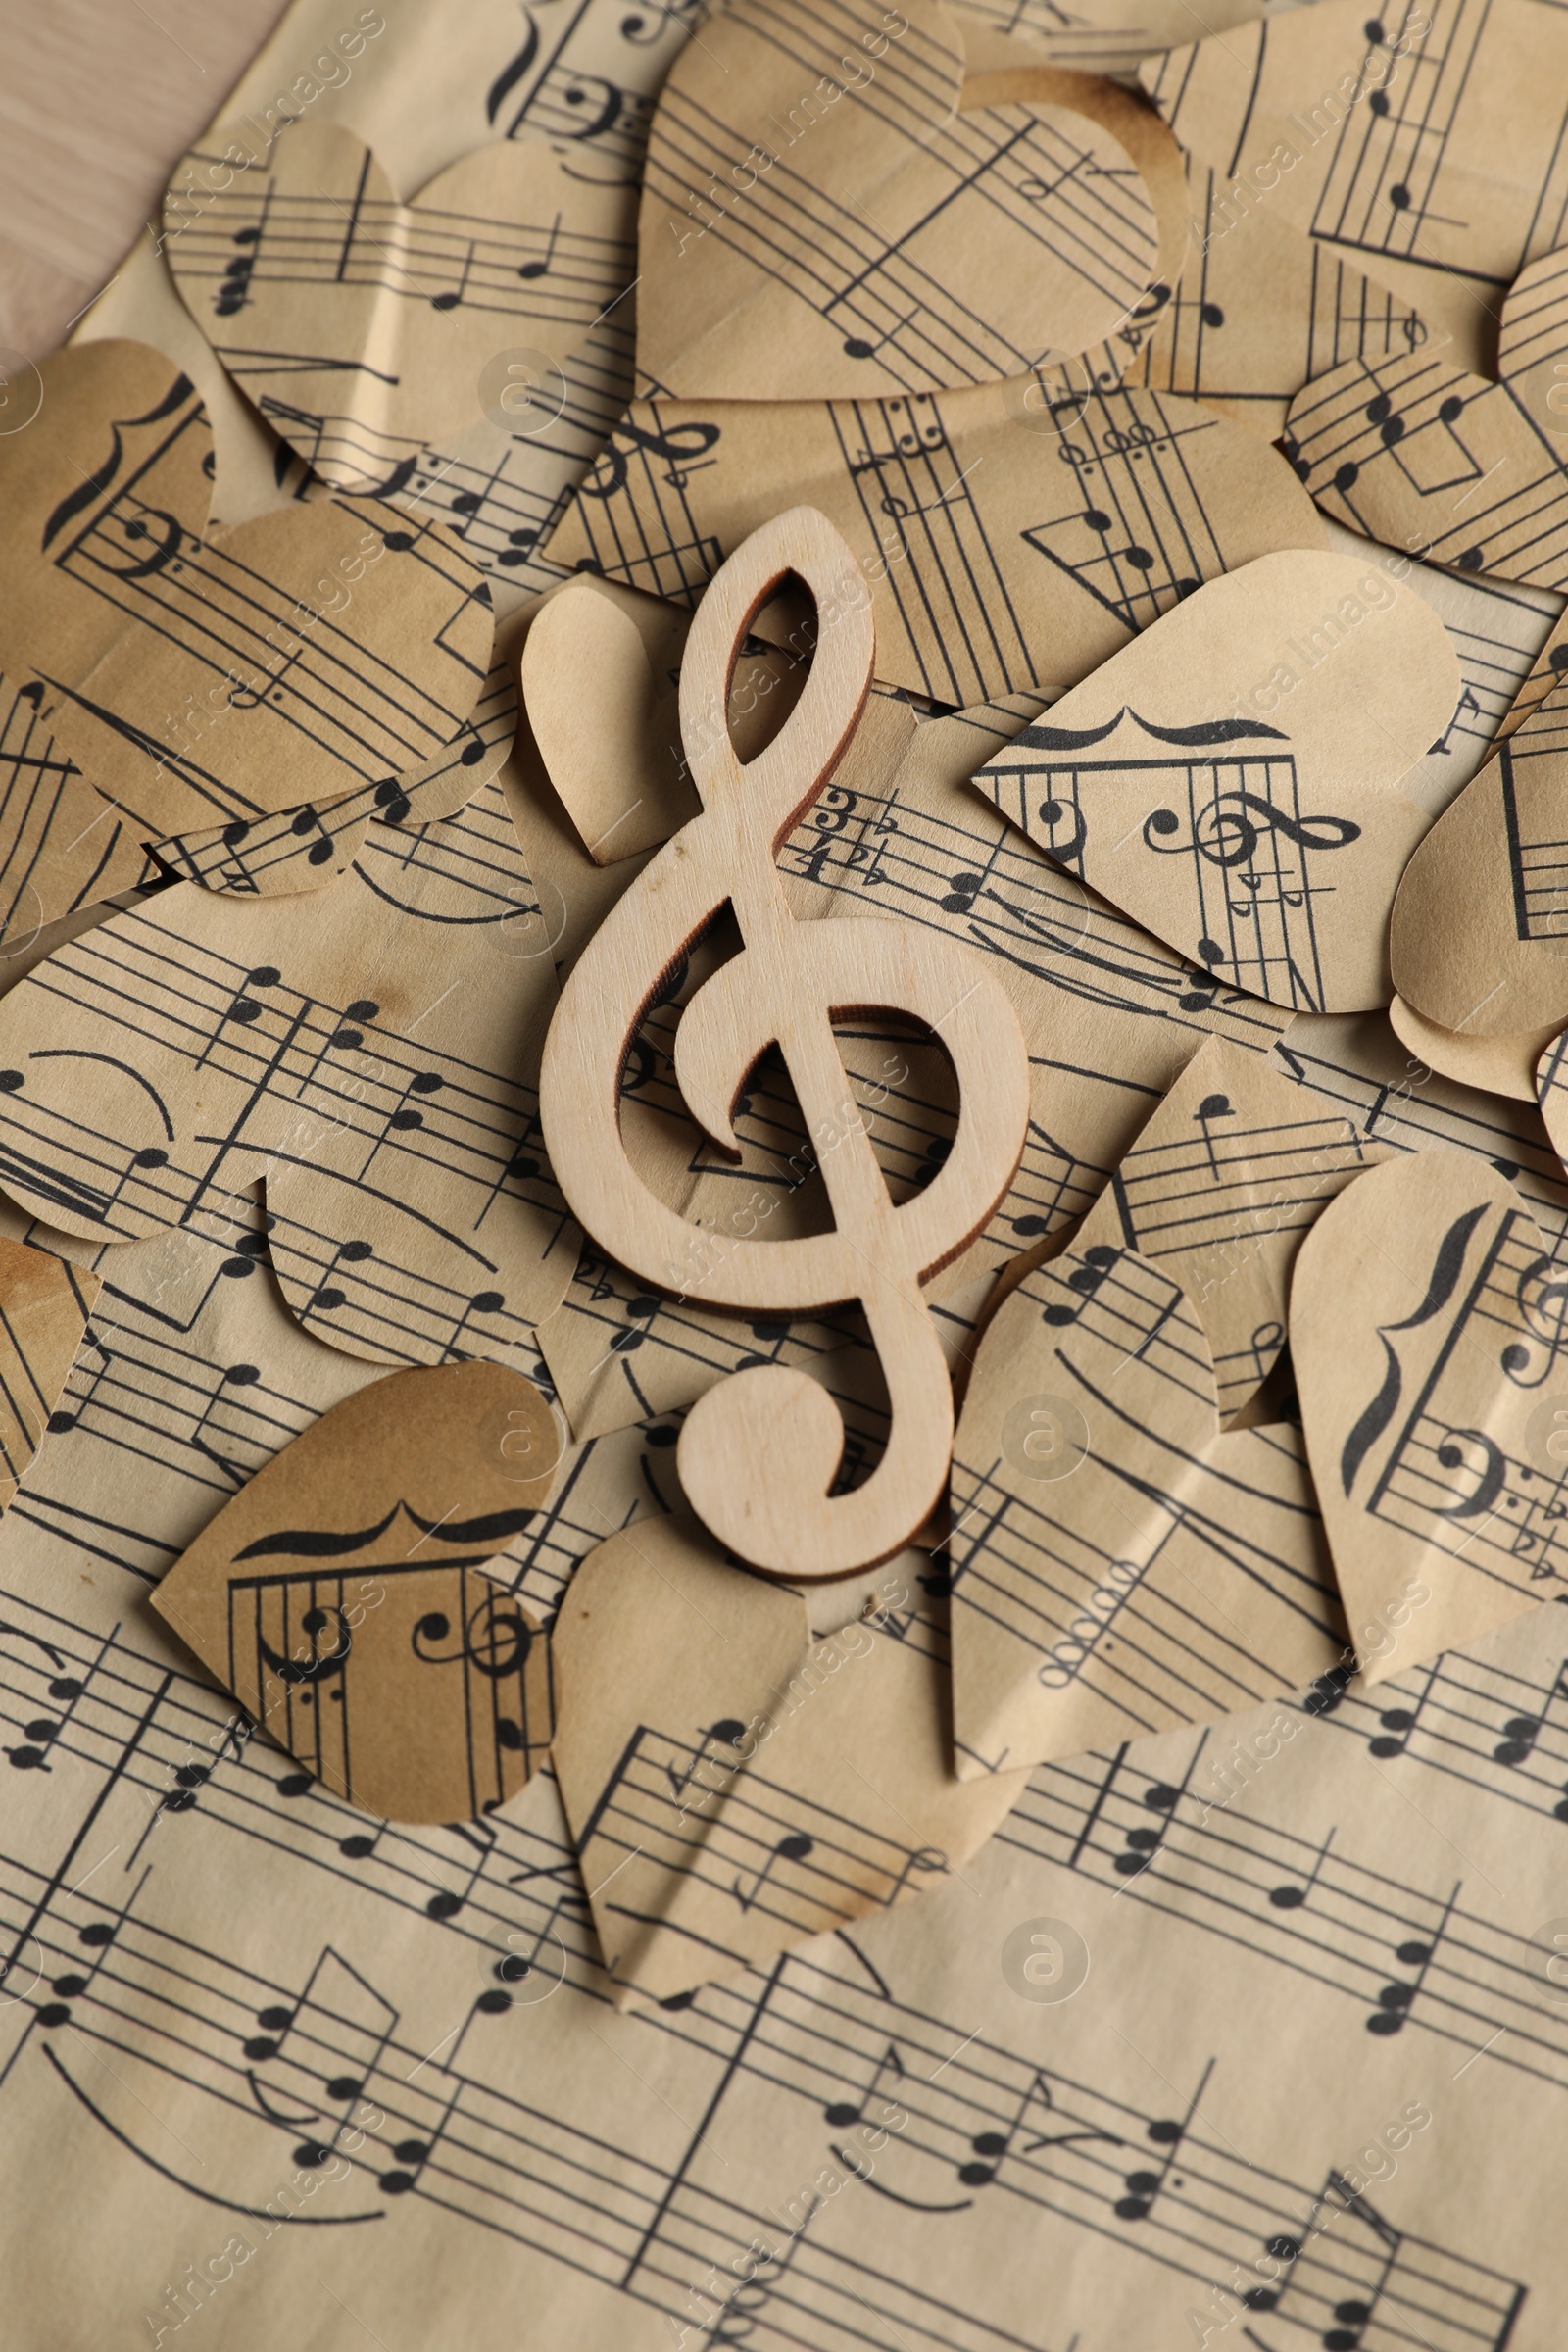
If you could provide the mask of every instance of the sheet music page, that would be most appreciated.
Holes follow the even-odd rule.
[[[738,1340],[693,1298],[652,1310],[569,1237],[528,1157],[529,1083],[495,1041],[526,1026],[639,866],[594,867],[524,742],[458,815],[368,836],[352,890],[527,935],[526,960],[423,945],[412,959],[430,1001],[392,1002],[342,1149],[382,1153],[384,1224],[365,1256],[336,1207],[371,1198],[363,1167],[289,1172],[285,1145],[381,1019],[321,983],[334,944],[309,937],[311,900],[203,893],[208,921],[294,920],[299,963],[268,982],[210,943],[181,981],[209,1102],[186,1164],[120,1168],[128,1135],[52,1133],[5,1238],[77,1273],[84,1337],[0,1526],[5,1966],[0,1981],[0,2172],[15,2245],[9,2323],[20,2343],[167,2346],[188,2328],[245,2352],[555,2341],[603,2352],[746,2342],[763,2352],[1557,2352],[1568,2281],[1551,2164],[1567,2083],[1568,1629],[1550,1606],[1371,1687],[1326,1621],[1302,1683],[1250,1664],[1246,1710],[1151,1733],[1129,1723],[1004,1788],[982,1768],[958,1788],[997,1827],[944,1872],[919,1864],[947,1825],[898,1820],[860,1670],[891,1690],[901,1740],[976,1590],[957,1528],[843,1586],[769,1592],[806,1648],[837,1644],[838,1676],[799,1701],[766,1783],[725,1778],[700,1839],[679,1813],[729,1701],[667,1682],[626,1728],[655,1769],[604,1774],[610,1806],[589,1830],[547,1769],[486,1819],[439,1829],[387,1825],[337,1800],[241,1716],[148,1606],[148,1592],[248,1477],[337,1401],[467,1328],[570,1406],[576,1428],[548,1499],[491,1566],[496,1587],[551,1620],[601,1544],[675,1524],[680,1415]],[[1197,1054],[1216,1045],[1301,1088],[1300,1121],[1346,1153],[1452,1149],[1503,1163],[1553,1248],[1568,1222],[1568,1187],[1539,1112],[1414,1067],[1383,1013],[1295,1017],[1194,971],[1048,859],[966,782],[1061,687],[1118,645],[1196,564],[1323,539],[1290,482],[1262,524],[1222,528],[1172,469],[1149,581],[1135,587],[1118,534],[1064,624],[1060,678],[1035,677],[1009,614],[1015,567],[1052,572],[1056,511],[987,520],[987,471],[928,530],[976,562],[995,634],[908,613],[886,628],[914,691],[960,710],[885,730],[782,847],[795,916],[891,909],[969,943],[1009,990],[1032,1060],[1032,1123],[1015,1185],[936,1305],[953,1357],[969,1354],[994,1275],[1091,1212]],[[403,197],[477,144],[542,129],[629,167],[692,13],[616,0],[480,0],[454,17],[388,0],[348,79],[309,103],[370,143]],[[506,608],[560,576],[541,551],[607,439],[602,515],[621,577],[690,600],[743,506],[712,499],[715,412],[628,414],[631,333],[615,313],[560,439],[409,447],[401,489],[457,527]],[[149,244],[91,316],[91,334],[137,333],[188,368],[213,416],[223,520],[285,505],[299,481],[282,441],[234,396]],[[804,1210],[788,1104],[758,1083],[740,1176],[701,1165],[666,1110],[669,1015],[655,1008],[633,1148],[713,1217],[756,1189]],[[659,1998],[607,1978],[600,1933],[634,1806],[658,1853],[665,1940],[710,1937],[740,1966]],[[1543,660],[1556,599],[1449,582],[1469,708],[1443,757],[1479,760],[1513,680]],[[850,1043],[856,1094],[891,1180],[913,1186],[952,1111],[936,1065],[866,1025]],[[963,9],[1073,65],[1123,70],[1183,30],[1157,11]],[[746,1351],[816,1361],[868,1455],[886,1416],[850,1317],[739,1337]],[[453,1272],[451,1252],[499,1183],[538,1217],[524,1311]],[[346,17],[299,0],[223,110],[266,119]],[[941,497],[961,470],[944,395],[917,458],[881,448],[872,413],[854,426],[879,499],[915,471]],[[1103,418],[1144,418],[1157,470],[1207,432],[1232,479],[1249,427],[1172,419],[1154,393],[1109,396]],[[809,1873],[838,1834],[857,1850],[856,1917],[816,1934]],[[67,970],[154,937],[172,893],[80,929]],[[122,1238],[70,1215],[71,1184],[95,1150],[117,1154]],[[822,423],[821,496],[848,514],[868,499],[842,416]],[[1155,1128],[1123,1183],[1143,1231],[1168,1166]],[[1152,1247],[1124,1279],[1156,1282],[1184,1346],[1202,1328]],[[172,983],[119,965],[139,1020],[172,1022]],[[1034,1268],[1011,1300],[1080,1298],[1065,1255]],[[998,395],[969,453],[998,456],[1015,431]],[[433,1242],[409,1238],[430,1185],[447,1216]],[[788,1939],[746,1966],[775,1896]],[[1280,1418],[1239,1434],[1289,1446]]]

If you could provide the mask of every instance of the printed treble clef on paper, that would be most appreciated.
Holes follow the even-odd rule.
[[[1180,838],[1183,822],[1175,809],[1157,808],[1146,819],[1142,834],[1147,847],[1160,855],[1184,855],[1195,851],[1205,862],[1228,869],[1250,865],[1261,840],[1274,833],[1303,852],[1328,853],[1348,847],[1361,836],[1361,828],[1353,822],[1328,814],[1294,818],[1252,791],[1240,788],[1215,792],[1213,799],[1199,810],[1188,837]]]
[[[650,431],[624,418],[596,466],[580,485],[579,496],[612,499],[627,488],[630,457],[639,450],[652,459],[667,461],[670,468],[664,479],[676,491],[686,488],[692,472],[714,462],[708,454],[720,440],[721,428],[715,423],[693,419],[663,432]]]
[[[455,1635],[451,1620],[443,1612],[428,1612],[417,1620],[412,1632],[411,1645],[421,1662],[438,1664],[463,1663],[497,1683],[520,1672],[534,1640],[532,1628],[513,1597],[500,1591],[483,1596]]]

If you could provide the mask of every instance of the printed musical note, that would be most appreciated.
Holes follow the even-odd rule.
[[[1124,2176],[1125,2194],[1114,2202],[1113,2211],[1123,2221],[1143,2221],[1149,2219],[1172,2175],[1181,2147],[1216,2063],[1211,2057],[1206,2063],[1182,2119],[1159,2118],[1147,2126],[1147,2137],[1164,2152],[1156,2170],[1140,2169]]]
[[[553,264],[564,216],[559,210],[555,217],[543,256],[518,265],[517,277],[531,283],[550,274]]]
[[[1304,1882],[1285,1883],[1270,1888],[1268,1900],[1278,1910],[1298,1910],[1308,1903],[1316,1886],[1335,1834],[1332,1828],[1326,1835],[1312,1864],[1311,1870]]]
[[[1366,2031],[1380,2037],[1389,2037],[1403,2031],[1446,1931],[1459,1890],[1457,1882],[1443,1908],[1433,1933],[1400,1940],[1394,1953],[1401,1968],[1414,1973],[1386,1984],[1378,1993],[1376,2010],[1365,2021]]]
[[[407,449],[449,434],[462,439],[482,411],[497,441],[513,423],[517,378],[506,375],[507,348],[535,352],[568,398],[564,372],[634,277],[633,183],[573,169],[554,142],[491,143],[466,153],[404,204],[371,152],[345,128],[315,116],[264,159],[225,163],[221,130],[186,157],[166,205],[166,260],[227,368],[333,487],[360,491],[388,481]],[[204,184],[208,199],[193,213],[178,202],[180,174]],[[245,336],[233,344],[227,321],[243,308]],[[313,394],[313,376],[331,388]]]
[[[825,2121],[840,2130],[863,2122],[876,2101],[884,2080],[903,2081],[905,2069],[896,2044],[890,2042],[880,2058],[859,2101],[838,2100],[828,2103],[823,2110]]]
[[[800,1862],[808,1858],[814,1849],[814,1840],[808,1834],[794,1832],[783,1835],[776,1841],[765,1864],[755,1876],[749,1887],[744,1889],[740,1878],[735,1881],[732,1891],[743,1912],[750,1910],[759,1899],[778,1862]]]
[[[1051,2082],[1043,2073],[1036,2073],[1026,2087],[1017,2108],[1004,2129],[985,2131],[971,2136],[972,2159],[959,2163],[957,2180],[967,2187],[986,2187],[997,2180],[1022,2131],[1031,2108],[1038,2103],[1045,2117],[1054,2117],[1057,2111]],[[1120,2135],[1096,2129],[1046,2132],[1024,2142],[1017,2151],[1022,2157],[1042,2150],[1095,2140],[1123,2145]],[[1162,2126],[1150,2126],[1151,2137],[1161,2133]]]
[[[1368,1753],[1382,1761],[1405,1753],[1425,1708],[1441,1665],[1441,1659],[1434,1659],[1426,1669],[1414,1706],[1401,1705],[1385,1709],[1380,1715],[1381,1732],[1368,1740]]]
[[[431,309],[437,312],[449,313],[459,308],[463,303],[467,290],[476,249],[476,241],[470,238],[464,254],[462,270],[458,285],[447,288],[430,297]],[[518,270],[519,276],[525,274],[524,270]]]
[[[1048,444],[1066,463],[1003,468],[982,461],[1018,428],[1013,395],[984,383],[958,392],[791,406],[788,473],[780,471],[780,419],[766,402],[705,403],[655,399],[634,402],[564,507],[548,552],[564,569],[582,566],[689,605],[750,527],[759,484],[775,484],[778,505],[802,479],[866,572],[876,615],[878,677],[961,710],[1015,693],[1053,697],[1077,684],[1157,615],[1265,545],[1311,545],[1318,531],[1298,483],[1251,433],[1195,403],[1139,389],[1098,389],[1074,407],[1074,430]],[[703,437],[702,462],[675,495],[661,458],[665,442]],[[1140,515],[1139,538],[1122,550],[1084,520],[1109,523],[1116,512]],[[889,497],[902,501],[903,522],[890,521]]]

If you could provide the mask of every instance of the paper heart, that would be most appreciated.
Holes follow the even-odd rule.
[[[1189,157],[1190,208],[1198,255],[1171,302],[1160,309],[1126,380],[1198,398],[1274,442],[1284,433],[1289,406],[1314,369],[1355,358],[1375,367],[1446,339],[1430,328],[1410,305],[1265,207],[1244,212],[1228,179]]]
[[[518,704],[514,658],[510,654],[493,662],[477,705],[455,738],[421,767],[318,806],[309,805],[258,820],[235,820],[220,827],[168,838],[148,845],[156,865],[178,877],[247,896],[273,896],[318,889],[354,861],[372,822],[394,827],[427,824],[456,814],[496,773],[514,746]]]
[[[7,1509],[48,1425],[71,1369],[102,1282],[98,1275],[71,1265],[41,1249],[0,1238],[0,1513]]]
[[[531,732],[551,781],[595,863],[612,864],[661,843],[699,810],[682,749],[677,710],[679,665],[690,615],[662,603],[586,579],[568,584],[543,604],[529,630],[522,657],[521,682]],[[584,683],[594,684],[591,713],[584,711]]]
[[[1544,1122],[1559,1160],[1568,1168],[1568,1033],[1562,1033],[1551,1039],[1536,1056],[1535,1090]]]
[[[0,564],[6,584],[0,663],[17,683],[30,670],[45,686],[45,710],[66,750],[103,794],[121,805],[144,838],[334,797],[420,766],[452,740],[472,708],[489,662],[492,620],[488,587],[447,530],[394,506],[326,500],[288,507],[206,538],[212,468],[211,433],[203,404],[173,363],[145,345],[109,341],[73,346],[43,363],[44,405],[28,429],[0,441]]]
[[[25,668],[0,677],[0,959],[29,949],[42,929],[101,900],[153,880],[158,872],[141,842],[141,828],[126,820],[82,773],[53,729],[60,703],[43,680]]]
[[[1095,122],[1059,107],[1010,104],[958,113],[965,60],[956,24],[931,0],[885,12],[874,0],[833,0],[783,21],[766,0],[736,0],[676,57],[654,114],[639,224],[638,372],[656,388],[688,397],[821,399],[920,392],[1010,376],[1098,343],[1134,309],[1158,272],[1157,227],[1147,190],[1124,149]]]
[[[220,124],[177,168],[165,200],[165,254],[181,296],[234,381],[321,478],[346,490],[391,487],[408,442],[422,443],[491,417],[499,441],[528,423],[528,395],[550,371],[561,375],[594,324],[633,279],[635,184],[535,137],[488,145],[462,158],[403,203],[368,148],[348,131],[320,122],[290,124],[257,160]],[[301,379],[331,378],[338,410],[326,417],[299,406]]]
[[[1401,997],[1421,1015],[1451,1031],[1485,1039],[1559,1027],[1568,1019],[1568,913],[1562,887],[1562,805],[1568,762],[1568,681],[1544,697],[1438,820],[1412,855],[1392,908],[1389,937],[1393,980]]]
[[[1131,1248],[1179,1283],[1209,1343],[1221,1418],[1229,1424],[1254,1396],[1282,1353],[1291,1269],[1301,1241],[1330,1200],[1356,1176],[1388,1155],[1384,1147],[1364,1139],[1332,1104],[1243,1047],[1217,1038],[1202,1046],[1152,1114],[1072,1239],[1075,1254],[1093,1264],[1099,1248]]]
[[[1512,1181],[1550,1242],[1560,1250],[1568,1236],[1568,1180],[1537,1106],[1508,1101],[1440,1075],[1406,1049],[1385,1014],[1298,1017],[1272,1050],[1271,1062],[1342,1109],[1370,1145],[1387,1144],[1399,1152],[1450,1150],[1469,1154]]]
[[[562,1448],[552,1410],[529,1381],[492,1364],[466,1363],[394,1374],[351,1395],[279,1451],[213,1519],[151,1594],[152,1604],[256,1722],[339,1797],[394,1821],[442,1822],[478,1817],[514,1794],[544,1758],[553,1731],[549,1652],[535,1621],[482,1568],[544,1503]]]
[[[978,1848],[1023,1792],[1026,1775],[1014,1771],[966,1788],[952,1778],[944,1674],[932,1656],[859,1620],[814,1642],[801,1595],[760,1582],[727,1562],[693,1520],[641,1520],[592,1551],[575,1572],[552,1637],[559,1718],[553,1759],[612,1988],[664,2001],[936,1886]],[[884,1570],[876,1598],[883,1607],[898,1591],[897,1570]]]
[[[752,530],[796,500],[818,507],[849,544],[872,590],[879,679],[962,708],[1016,692],[1062,693],[1205,580],[1276,548],[1321,548],[1326,528],[1285,462],[1252,433],[1194,402],[1141,390],[1061,391],[1031,380],[903,400],[843,403],[647,402],[634,405],[572,498],[546,553],[565,569],[590,569],[676,601],[693,602],[721,562]],[[764,610],[755,627],[772,642],[788,642],[792,621]]]
[[[1062,699],[975,775],[974,784],[1042,848],[1199,966],[1273,1003],[1298,1010],[1349,1010],[1385,1004],[1390,994],[1385,943],[1388,911],[1408,858],[1430,820],[1394,789],[1452,715],[1461,681],[1452,644],[1430,605],[1367,559],[1308,552],[1268,556],[1199,589]],[[1362,710],[1374,723],[1347,727],[1347,712]]]
[[[1360,1671],[1370,1683],[1386,1680],[1444,1649],[1462,1646],[1556,1592],[1568,1579],[1561,1449],[1568,1419],[1558,1385],[1568,1287],[1524,1200],[1495,1169],[1473,1156],[1441,1150],[1413,1154],[1360,1178],[1323,1213],[1298,1257],[1291,1298],[1290,1335],[1314,1480]]]
[[[1285,447],[1322,510],[1374,539],[1469,571],[1559,590],[1568,586],[1568,426],[1562,369],[1568,366],[1568,253],[1554,251],[1525,266],[1502,303],[1497,383],[1462,370],[1443,352],[1414,352],[1381,361],[1349,360],[1307,382],[1290,406]]]
[[[521,682],[532,735],[549,779],[596,865],[611,865],[662,843],[699,811],[679,730],[677,683],[691,614],[680,608],[585,575],[545,598],[530,625],[522,656]],[[798,696],[808,665],[777,649],[744,650],[730,678],[726,707],[730,736],[744,764],[778,731]],[[585,717],[582,683],[593,679],[592,714]]]
[[[1411,5],[1371,13],[1357,0],[1320,0],[1311,9],[1238,26],[1206,25],[1212,36],[1148,60],[1138,75],[1184,146],[1223,176],[1230,218],[1247,237],[1261,217],[1277,218],[1315,240],[1325,260],[1346,252],[1458,345],[1458,365],[1476,366],[1492,332],[1497,295],[1517,273],[1545,225],[1557,218],[1555,198],[1543,198],[1560,169],[1563,80],[1568,74],[1568,25],[1541,16],[1531,0],[1492,0],[1481,38],[1463,7]]]
[[[1536,1030],[1494,1038],[1451,1032],[1430,1021],[1396,994],[1389,1006],[1389,1021],[1396,1036],[1431,1069],[1477,1089],[1533,1103],[1537,1101],[1537,1067],[1543,1052],[1557,1034],[1555,1023]]]
[[[247,1187],[266,1181],[270,1261],[294,1313],[324,1341],[380,1362],[439,1362],[456,1352],[531,1362],[531,1329],[560,1302],[579,1249],[537,1139],[537,1060],[556,994],[550,940],[497,783],[458,817],[403,839],[379,827],[351,869],[317,895],[248,900],[182,883],[58,949],[0,1002],[0,1184],[45,1222],[94,1242],[129,1242],[215,1210],[237,1217],[236,1277],[256,1271]]]
[[[951,1560],[955,1739],[962,1776],[989,1775],[1186,1723],[1202,1723],[1308,1684],[1343,1656],[1339,1612],[1299,1432],[1285,1423],[1220,1434],[1210,1346],[1183,1288],[1160,1266],[1113,1244],[1078,1245],[1019,1282],[986,1328],[975,1358],[953,1458]]]

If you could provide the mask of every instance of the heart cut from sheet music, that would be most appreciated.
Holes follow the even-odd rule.
[[[1312,1471],[1361,1674],[1382,1682],[1442,1651],[1470,1643],[1568,1585],[1568,1415],[1561,1371],[1568,1321],[1568,1276],[1550,1251],[1525,1200],[1496,1169],[1473,1155],[1441,1149],[1410,1154],[1359,1178],[1325,1212],[1299,1251],[1291,1293],[1290,1336]]]
[[[884,11],[879,0],[827,0],[808,11],[780,11],[772,0],[738,0],[709,21],[673,63],[654,115],[639,225],[638,366],[642,382],[677,396],[765,399],[890,397],[1015,376],[1102,342],[1139,306],[1159,275],[1159,229],[1149,191],[1130,155],[1099,122],[1061,106],[1009,103],[961,110],[963,36],[936,0]]]
[[[1315,6],[1231,27],[1202,21],[1210,36],[1148,59],[1138,76],[1184,147],[1222,177],[1221,233],[1250,240],[1263,217],[1276,218],[1315,241],[1324,260],[1347,254],[1404,301],[1442,337],[1452,336],[1459,365],[1477,366],[1494,330],[1497,298],[1561,213],[1555,187],[1562,167],[1563,90],[1568,84],[1568,24],[1526,0],[1441,0],[1436,7],[1407,0],[1371,12],[1358,0],[1318,0]]]
[[[41,1439],[69,1376],[101,1285],[99,1275],[68,1263],[42,1249],[0,1237],[0,1513],[8,1508]]]
[[[677,684],[690,612],[613,582],[582,574],[543,599],[528,628],[521,661],[521,686],[531,733],[549,779],[595,864],[611,865],[661,844],[696,813],[699,806],[680,740]],[[740,758],[749,760],[781,724],[803,684],[808,663],[780,648],[748,648],[739,653],[729,683],[726,717]],[[592,707],[585,710],[584,680],[593,680]]]
[[[552,1736],[552,1675],[547,1641],[518,1601],[482,1571],[545,1501],[563,1447],[553,1410],[526,1378],[492,1364],[469,1362],[397,1373],[356,1392],[280,1450],[220,1510],[151,1594],[152,1604],[251,1716],[335,1795],[390,1820],[438,1823],[477,1817],[515,1794],[543,1759]]]
[[[465,807],[499,770],[514,746],[518,709],[515,652],[510,648],[492,662],[478,703],[454,739],[417,769],[362,787],[352,794],[251,820],[239,820],[148,843],[148,852],[160,868],[212,889],[247,896],[276,896],[317,889],[344,870],[361,852],[372,823],[404,830],[449,817]]]
[[[558,1720],[553,1760],[614,1993],[667,2000],[940,1885],[985,1841],[1024,1790],[1027,1775],[1010,1771],[965,1787],[952,1777],[945,1672],[928,1651],[860,1618],[815,1641],[802,1597],[740,1572],[692,1520],[644,1518],[590,1552],[567,1590],[552,1640]],[[877,1588],[883,1607],[907,1598],[893,1568]]]
[[[1322,549],[1327,529],[1288,464],[1254,433],[1194,401],[1137,388],[1067,392],[1047,405],[1032,378],[918,398],[845,403],[645,401],[633,405],[569,501],[545,554],[564,570],[589,569],[672,600],[692,603],[727,554],[788,505],[805,500],[827,515],[853,552],[873,594],[879,680],[964,709],[1016,692],[1061,695],[1197,587],[1274,549]],[[753,625],[770,643],[788,642],[791,618],[763,610]]]
[[[1423,559],[1504,579],[1558,590],[1568,588],[1568,251],[1555,251],[1527,264],[1503,301],[1497,350],[1498,382],[1464,371],[1442,350],[1348,361],[1305,383],[1291,405],[1284,447],[1322,511],[1384,544],[1416,550]]]
[[[405,204],[369,149],[348,130],[315,121],[290,124],[257,160],[247,131],[217,126],[174,172],[164,201],[165,256],[186,305],[234,382],[319,477],[340,489],[392,492],[406,479],[419,448],[489,417],[499,433],[540,431],[550,422],[539,404],[566,405],[568,364],[594,325],[634,278],[636,186],[606,160],[589,169],[584,149],[529,138],[482,146],[443,171]],[[315,383],[331,381],[334,414],[320,415]]]
[[[536,1073],[556,994],[550,926],[523,864],[499,782],[491,782],[458,817],[401,836],[377,826],[350,870],[317,894],[258,900],[180,884],[61,946],[0,1001],[0,1184],[43,1223],[96,1243],[126,1243],[180,1224],[260,1179],[266,1184],[268,1254],[290,1308],[314,1335],[351,1354],[404,1365],[475,1354],[531,1367],[533,1327],[561,1303],[580,1247],[538,1138]],[[258,1241],[247,1234],[235,1252],[242,1273]]]
[[[1568,871],[1564,859],[1564,794],[1568,779],[1568,685],[1565,680],[1543,699],[1434,824],[1410,859],[1391,910],[1390,949],[1393,977],[1401,998],[1422,1016],[1447,1030],[1482,1040],[1560,1028],[1568,1019]]]
[[[1411,852],[1430,819],[1395,789],[1452,717],[1461,687],[1457,659],[1442,621],[1415,590],[1398,586],[1373,558],[1304,552],[1268,556],[1198,590],[1025,730],[974,776],[974,785],[1049,854],[1204,971],[1293,1011],[1348,1011],[1385,1004],[1392,992],[1386,945],[1389,908]]]
[[[1395,294],[1264,205],[1248,212],[1227,178],[1190,159],[1192,224],[1197,256],[1182,282],[1146,330],[1124,379],[1199,399],[1274,443],[1283,434],[1291,402],[1313,372],[1356,357],[1375,367],[1445,339]]]
[[[1242,1046],[1216,1038],[1201,1047],[1153,1112],[1072,1238],[1075,1254],[1092,1262],[1097,1248],[1132,1249],[1179,1283],[1209,1343],[1221,1418],[1228,1426],[1252,1403],[1284,1348],[1290,1274],[1300,1243],[1330,1200],[1362,1171],[1389,1156],[1388,1148],[1362,1137],[1338,1107]]]
[[[213,443],[204,404],[174,363],[146,345],[112,340],[72,346],[42,363],[43,405],[32,425],[0,441],[0,562],[5,587],[0,655],[9,679],[31,673],[44,688],[40,708],[67,753],[144,838],[258,816],[395,781],[449,747],[475,705],[490,662],[493,624],[489,587],[446,529],[389,503],[327,499],[294,504],[208,537]]]
[[[955,1738],[960,1777],[987,1776],[1184,1724],[1209,1722],[1308,1684],[1343,1657],[1340,1611],[1298,1429],[1283,1422],[1221,1433],[1211,1348],[1191,1300],[1168,1268],[1111,1243],[1075,1244],[1015,1285],[983,1331],[955,1443],[952,1481],[951,1579]]]

